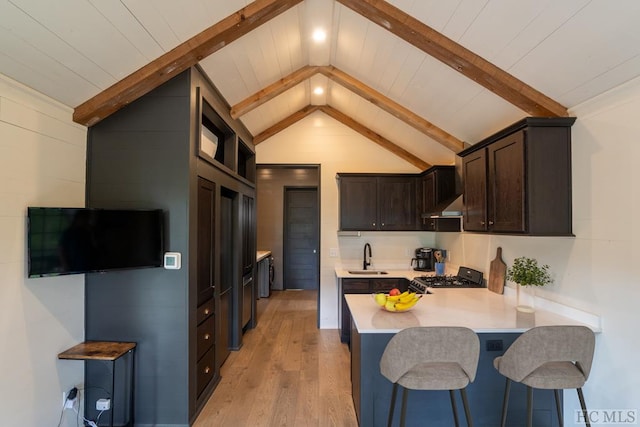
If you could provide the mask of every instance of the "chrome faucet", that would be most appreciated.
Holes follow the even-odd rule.
[[[370,259],[372,256],[371,247],[369,243],[366,243],[364,246],[363,261],[363,270],[367,270],[367,266],[371,265],[371,264],[370,260],[368,263],[367,258],[367,247],[368,249],[368,255]]]

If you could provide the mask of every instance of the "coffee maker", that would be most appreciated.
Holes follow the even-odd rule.
[[[438,249],[430,248],[424,248],[417,248],[415,251],[415,257],[411,259],[411,264],[414,270],[419,271],[434,271],[435,265],[435,261],[434,252]]]

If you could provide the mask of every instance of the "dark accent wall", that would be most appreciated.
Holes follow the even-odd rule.
[[[191,105],[189,73],[184,73],[89,129],[87,180],[87,206],[102,208],[160,208],[165,212],[166,250],[182,252],[184,266],[189,266],[189,211],[190,165],[193,160],[193,146],[190,142]],[[86,340],[137,341],[135,389],[135,422],[152,425],[156,423],[186,425],[188,418],[188,357],[189,353],[188,328],[189,268],[178,270],[153,268],[101,274],[88,274],[86,278]]]
[[[182,267],[179,271],[156,268],[86,275],[85,335],[87,340],[132,341],[137,343],[135,377],[135,425],[187,426],[192,423],[219,381],[219,368],[223,361],[211,356],[211,350],[202,357],[198,311],[197,262],[199,229],[197,203],[198,176],[208,179],[216,188],[213,205],[219,210],[221,193],[234,193],[234,200],[255,197],[255,160],[251,146],[239,143],[240,138],[250,145],[252,137],[241,123],[230,118],[229,109],[216,90],[196,67],[188,70],[89,129],[87,155],[87,206],[102,208],[146,208],[163,209],[165,217],[165,251],[182,253]],[[215,227],[213,246],[214,270],[211,282],[213,299],[201,305],[213,306],[216,329],[229,325],[231,349],[239,349],[242,344],[242,291],[241,274],[242,226],[239,204],[232,205],[233,229],[231,235],[233,245],[219,241],[220,211],[213,213],[213,224],[201,224]],[[214,115],[230,129],[230,138],[225,143],[225,160],[222,164],[211,158],[200,158],[198,148],[201,121],[205,114]],[[232,296],[223,311],[220,292],[220,260],[223,254],[230,262]],[[93,383],[92,373],[86,372],[86,384]],[[255,299],[252,298],[251,313],[255,313]],[[95,402],[88,402],[87,408],[94,407]],[[203,112],[205,101],[209,108]]]

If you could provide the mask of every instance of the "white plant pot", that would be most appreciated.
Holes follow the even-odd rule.
[[[516,310],[526,313],[531,313],[535,312],[535,286],[522,286],[518,284],[517,287],[517,303]]]

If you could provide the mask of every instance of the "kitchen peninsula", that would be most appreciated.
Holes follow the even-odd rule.
[[[400,313],[387,312],[377,306],[370,295],[349,294],[345,296],[352,317],[351,330],[351,364],[352,392],[359,424],[363,426],[386,426],[392,385],[379,373],[379,362],[386,345],[393,335],[402,329],[415,326],[466,326],[478,333],[480,340],[480,356],[476,380],[467,388],[474,425],[482,427],[494,427],[499,424],[505,380],[493,367],[493,359],[501,355],[521,333],[534,326],[553,325],[582,324],[590,327],[596,332],[600,332],[598,318],[588,315],[567,317],[548,310],[539,309],[534,313],[521,313],[516,310],[513,298],[496,294],[483,289],[437,289],[423,297],[411,311]],[[424,419],[429,421],[428,426],[452,426],[451,406],[448,393],[437,391],[412,391],[408,396],[407,412],[408,426],[424,425]],[[549,426],[558,426],[552,390],[534,392],[534,423]],[[525,388],[520,384],[513,384],[507,424],[511,426],[521,425],[525,410]]]

